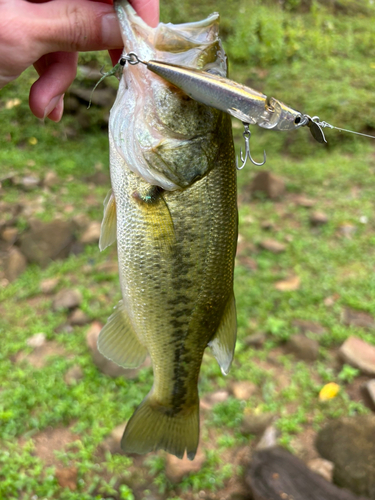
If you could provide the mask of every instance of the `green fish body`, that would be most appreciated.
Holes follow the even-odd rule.
[[[204,350],[209,344],[225,375],[229,369],[233,357],[236,335],[236,315],[233,291],[233,271],[237,237],[236,174],[230,116],[196,102],[139,64],[125,66],[116,100],[110,115],[110,163],[112,194],[106,198],[100,243],[101,250],[117,239],[121,288],[123,297],[99,336],[98,347],[106,357],[127,368],[138,366],[149,352],[153,364],[154,380],[152,389],[128,422],[122,441],[124,452],[143,453],[163,448],[181,459],[186,451],[189,458],[194,459],[199,439],[199,413],[198,378]],[[218,15],[214,14],[204,21],[177,26],[160,24],[156,29],[147,27],[125,0],[115,5],[122,29],[126,52],[133,51],[142,58],[155,57],[226,74],[225,56],[218,37]]]

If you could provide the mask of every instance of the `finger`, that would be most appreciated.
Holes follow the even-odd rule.
[[[57,52],[56,53],[48,54],[39,59],[34,65],[40,77],[32,86],[30,90],[29,103],[30,108],[33,114],[39,118],[44,118],[49,115],[59,103],[61,97],[75,79],[78,55],[77,53]]]
[[[25,28],[29,34],[30,39],[36,44],[37,51],[40,56],[46,53],[62,51],[72,52],[79,51],[89,51],[118,48],[122,46],[122,40],[119,25],[113,6],[100,2],[85,0],[56,0],[45,3],[26,3],[28,14],[28,22]]]
[[[131,0],[130,3],[137,13],[148,25],[152,27],[156,27],[159,22],[159,0]]]

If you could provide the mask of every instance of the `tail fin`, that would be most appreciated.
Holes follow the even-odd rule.
[[[127,453],[136,453],[141,454],[162,449],[182,459],[186,449],[189,460],[193,460],[196,454],[199,438],[199,399],[190,411],[174,415],[168,415],[167,409],[156,402],[152,395],[149,394],[136,410],[127,425],[121,443],[122,449]]]

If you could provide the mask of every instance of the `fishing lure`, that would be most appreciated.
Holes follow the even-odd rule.
[[[133,51],[122,56],[119,61],[121,67],[127,63],[133,65],[141,63],[146,65],[148,69],[184,91],[191,98],[201,103],[223,111],[241,120],[244,126],[243,136],[245,140],[245,154],[240,154],[242,165],[238,166],[238,161],[236,157],[236,164],[238,171],[244,167],[248,158],[254,165],[261,166],[266,162],[266,155],[265,150],[263,162],[258,163],[252,158],[250,150],[250,141],[251,133],[248,126],[255,124],[266,129],[283,130],[293,130],[305,126],[309,128],[312,135],[319,143],[327,143],[323,129],[326,127],[369,137],[374,138],[374,136],[368,135],[337,127],[320,120],[318,116],[311,117],[292,108],[272,97],[268,97],[260,92],[214,73],[157,60],[143,61]]]

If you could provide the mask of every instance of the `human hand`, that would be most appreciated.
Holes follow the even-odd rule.
[[[19,0],[0,0],[0,89],[33,64],[40,77],[31,87],[29,101],[31,111],[39,118],[49,118],[56,122],[61,119],[63,112],[63,102],[64,94],[75,78],[79,51],[90,51],[121,48],[123,44],[117,19],[111,0],[35,0],[31,1]],[[133,0],[131,3],[140,16],[151,26],[156,26],[158,19],[159,0]],[[121,50],[110,50],[112,60],[116,62],[121,54]]]

